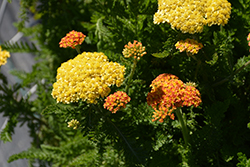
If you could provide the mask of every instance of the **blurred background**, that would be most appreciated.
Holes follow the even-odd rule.
[[[17,28],[12,24],[18,21],[18,17],[20,13],[19,7],[20,7],[20,0],[13,0],[11,4],[6,0],[0,0],[0,44],[8,41],[15,42],[20,41],[24,41],[28,42],[28,39],[24,37],[22,33],[17,31]],[[12,142],[4,143],[0,140],[0,167],[28,167],[28,161],[24,159],[25,160],[18,160],[11,163],[7,163],[9,156],[22,151],[27,150],[30,146],[31,139],[29,136],[27,124],[20,127],[20,123],[15,129],[15,134],[13,135]],[[32,65],[35,63],[33,55],[28,53],[10,53],[11,55],[6,64],[0,67],[2,72],[7,78],[10,85],[12,85],[20,81],[18,78],[10,74],[9,72],[14,69],[29,72],[32,70]],[[7,122],[7,118],[0,114],[0,132],[4,128]],[[24,96],[29,90],[23,90],[20,95]],[[31,25],[35,23],[30,22],[26,25]]]

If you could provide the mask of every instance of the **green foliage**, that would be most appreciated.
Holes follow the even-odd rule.
[[[246,155],[240,152],[236,155],[238,155],[238,160],[240,161],[237,165],[237,167],[249,167],[250,165],[250,160],[248,159],[247,159]]]
[[[34,53],[38,52],[38,51],[34,43],[31,43],[31,46],[26,42],[13,43],[7,42],[3,44],[0,46],[4,49],[9,51],[10,52],[27,52],[25,53],[29,52]]]

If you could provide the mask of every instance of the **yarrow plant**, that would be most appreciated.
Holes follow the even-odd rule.
[[[0,45],[0,66],[5,65],[7,62],[7,58],[11,57],[10,56],[10,53],[8,51],[4,50],[3,51]]]
[[[68,123],[68,127],[72,127],[73,129],[77,129],[80,124],[80,122],[75,119],[73,119],[69,122]]]
[[[175,45],[177,50],[178,48],[180,52],[186,51],[187,53],[196,54],[197,54],[200,49],[204,47],[203,46],[202,43],[198,43],[196,40],[187,38],[184,42],[183,40],[177,42]]]
[[[26,158],[30,159],[30,165],[34,162],[42,166],[49,164],[56,166],[156,166],[160,167],[169,166],[237,166],[237,152],[242,151],[247,157],[250,153],[245,144],[250,142],[250,135],[247,131],[246,126],[249,122],[250,112],[250,98],[246,95],[249,90],[250,80],[248,76],[250,71],[250,34],[249,0],[133,0],[99,0],[55,1],[20,0],[23,16],[30,10],[40,17],[39,22],[30,29],[23,24],[26,19],[22,19],[17,25],[19,30],[30,36],[34,43],[20,41],[16,43],[1,43],[2,48],[10,52],[31,52],[37,56],[37,61],[31,73],[15,70],[11,72],[24,82],[14,84],[12,78],[6,77],[8,68],[2,68],[4,73],[0,73],[0,113],[6,117],[8,121],[0,136],[2,141],[10,141],[13,130],[18,120],[29,125],[30,133],[36,146],[10,157],[9,162],[19,159]],[[19,97],[21,89],[29,89],[35,83],[37,87],[36,98]],[[70,56],[66,53],[74,54],[74,58],[65,59]],[[237,144],[237,149],[227,149]],[[193,80],[200,86],[188,81]],[[42,77],[45,81],[41,84]],[[82,33],[77,31],[83,29]],[[168,72],[172,74],[163,74]]]
[[[168,74],[164,73],[155,78],[152,82],[150,86],[152,88],[151,92],[148,93],[147,98],[147,103],[155,110],[152,121],[160,120],[158,121],[162,122],[168,115],[172,119],[174,119],[174,116],[173,111],[180,107],[193,105],[195,107],[199,106],[201,102],[200,94],[198,90],[193,86],[189,85],[191,84],[186,84],[179,80],[177,76],[170,74]]]
[[[67,48],[67,47],[71,47],[72,49],[76,49],[74,48],[78,45],[81,45],[83,41],[84,41],[86,36],[81,32],[78,32],[74,30],[70,31],[69,33],[67,33],[65,37],[63,37],[59,43],[60,47]]]
[[[119,110],[123,108],[125,108],[127,103],[130,102],[131,98],[124,92],[120,91],[119,91],[115,92],[116,93],[110,95],[105,99],[104,108],[112,112],[112,113],[116,113]]]
[[[189,34],[199,33],[203,31],[203,26],[206,25],[211,26],[215,24],[219,25],[223,25],[227,24],[230,17],[231,11],[231,4],[226,0],[187,0],[183,1],[179,0],[158,0],[158,10],[154,16],[154,24],[166,23],[165,22],[170,24],[172,29],[177,29],[184,33],[191,33]]]
[[[127,58],[133,57],[135,59],[139,60],[142,56],[146,54],[145,50],[145,46],[142,46],[142,43],[135,40],[134,41],[133,43],[129,42],[129,43],[125,45],[123,50],[122,53],[126,59]]]
[[[124,80],[125,71],[125,67],[115,62],[109,62],[107,57],[103,53],[91,52],[84,52],[74,58],[64,63],[58,68],[57,73],[57,82],[53,83],[52,97],[58,100],[56,101],[68,104],[73,102],[77,102],[80,98],[88,103],[96,103],[99,97],[105,97],[109,94],[111,90],[110,90],[109,86],[113,85],[120,86]]]

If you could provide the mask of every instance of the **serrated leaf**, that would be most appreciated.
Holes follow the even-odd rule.
[[[250,130],[250,123],[248,123],[247,126]]]
[[[159,58],[164,58],[169,56],[169,53],[165,51],[164,52],[158,53],[153,53],[152,56]]]
[[[131,31],[131,32],[135,33],[136,28],[135,27],[133,23],[130,23],[132,22],[128,19],[119,17],[120,16],[115,17],[123,24],[125,24],[123,25]]]
[[[243,56],[243,57],[238,59],[237,63],[235,65],[235,69],[238,69],[242,67],[249,61],[250,61],[250,56],[245,57],[247,56]],[[250,71],[250,66],[249,65],[245,67],[244,70],[245,71]]]
[[[14,132],[14,128],[15,128],[17,124],[17,120],[18,114],[17,114],[13,116],[8,120],[8,121],[6,125],[3,130],[2,130],[0,135],[1,139],[4,143],[9,142],[13,141],[12,140],[12,137],[11,136]]]
[[[50,105],[45,108],[42,112],[43,115],[47,115],[57,113],[58,114],[63,113],[63,110],[58,106],[60,105],[56,104],[54,105]]]
[[[217,62],[218,58],[217,52],[216,54],[215,52],[212,56],[212,60],[206,61],[204,61],[208,64],[213,65]]]
[[[27,42],[22,41],[20,42],[13,43],[9,42],[5,42],[5,43],[1,45],[2,48],[10,52],[16,53],[20,53],[24,52],[28,53],[32,52],[30,53],[34,53],[38,52],[38,50],[35,45],[36,44],[31,43],[31,47]]]

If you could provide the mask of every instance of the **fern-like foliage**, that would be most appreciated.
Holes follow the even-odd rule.
[[[14,127],[17,125],[18,121],[19,113],[22,109],[21,107],[19,111],[16,109],[22,105],[22,102],[19,102],[15,99],[19,97],[18,96],[17,92],[20,88],[20,86],[19,84],[15,84],[11,89],[3,80],[3,84],[0,85],[0,113],[3,113],[3,116],[7,117],[8,121],[4,129],[2,130],[1,135],[1,140],[3,140],[5,142],[10,141],[8,142],[12,141],[11,137],[14,132]]]
[[[250,159],[247,159],[246,155],[241,152],[240,152],[236,155],[238,155],[238,160],[240,161],[237,165],[237,167],[250,167]]]
[[[18,159],[22,159],[26,158],[29,159],[36,159],[50,161],[54,162],[55,160],[55,162],[59,161],[64,162],[66,161],[66,159],[61,157],[54,153],[44,150],[44,151],[39,149],[31,148],[29,150],[21,152],[22,153],[12,155],[8,160],[8,162],[10,162],[14,161]]]
[[[2,48],[9,51],[10,52],[16,53],[17,52],[22,53],[20,52],[33,53],[37,53],[38,51],[38,50],[34,43],[29,44],[26,42],[23,41],[14,43],[6,42],[0,46],[2,47]]]
[[[23,158],[32,159],[30,160],[35,159],[44,160],[48,162],[51,162],[53,167],[65,166],[95,166],[97,163],[97,152],[94,145],[90,143],[87,139],[82,137],[81,135],[77,135],[76,137],[69,140],[69,139],[60,143],[60,147],[58,147],[47,145],[41,145],[41,149],[35,148],[31,148],[26,151],[24,151],[20,153],[12,155],[9,159],[8,162],[10,162],[14,161],[18,159],[25,159]]]

